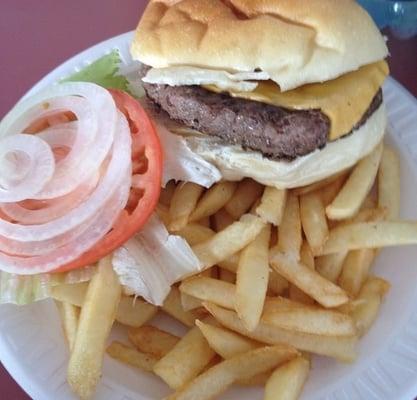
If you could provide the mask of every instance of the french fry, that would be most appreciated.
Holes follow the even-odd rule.
[[[269,272],[268,286],[268,290],[277,295],[282,294],[288,287],[288,281],[283,278],[274,270],[270,269]],[[237,272],[240,253],[232,256],[227,259],[220,262],[218,264],[220,267],[229,271],[235,273]]]
[[[211,348],[198,327],[196,326],[188,331],[172,349],[154,365],[154,373],[160,377],[172,388],[177,389],[183,386],[198,375],[210,361],[215,356],[215,352]]]
[[[298,260],[302,241],[301,222],[300,217],[299,198],[289,193],[287,200],[283,218],[279,227],[278,228],[278,239],[277,248],[281,253],[290,254]]]
[[[187,182],[178,185],[175,190],[171,199],[169,211],[170,218],[169,229],[171,231],[178,231],[185,227],[191,214],[195,208],[199,198],[203,192],[204,188],[201,186],[191,182]]]
[[[326,213],[329,219],[344,219],[352,217],[357,213],[361,205],[371,189],[376,177],[382,153],[383,145],[379,144],[370,154],[358,162],[341,190],[331,204],[326,207]]]
[[[158,308],[155,306],[146,302],[143,299],[125,296],[122,296],[120,300],[116,315],[116,320],[120,323],[127,326],[134,327],[139,327],[141,326],[150,320],[157,314]]]
[[[330,231],[329,237],[322,250],[322,254],[328,254],[348,250],[354,250],[364,248],[375,248],[398,245],[409,245],[417,243],[417,222],[410,222],[406,221],[400,222],[394,222],[383,221],[379,222],[356,223],[337,227]]]
[[[262,321],[268,324],[292,331],[308,333],[320,335],[333,336],[352,336],[356,335],[356,330],[354,322],[350,317],[337,311],[327,310],[316,306],[304,305],[282,298],[277,297],[266,302],[262,317]]]
[[[276,226],[280,225],[284,212],[286,202],[287,192],[285,189],[279,189],[272,187],[266,186],[261,199],[260,205],[256,208],[256,212],[265,222],[270,223]]]
[[[176,188],[176,184],[174,180],[170,180],[166,185],[161,191],[159,201],[162,204],[169,207],[173,195]]]
[[[157,311],[157,307],[148,303],[141,299],[126,296],[122,296],[119,303],[116,315],[116,320],[124,325],[136,327],[140,326],[148,321],[156,315]],[[83,306],[89,282],[81,282],[83,283],[69,284],[62,284],[51,288],[51,297],[57,300],[81,307]]]
[[[182,307],[185,312],[189,311],[194,310],[202,306],[202,300],[195,297],[182,292],[180,293],[181,303]],[[209,271],[211,270],[206,270],[203,272]]]
[[[180,291],[205,301],[210,301],[230,309],[234,309],[235,301],[235,285],[230,283],[215,279],[202,276],[195,276],[182,281],[180,287]]]
[[[243,336],[219,326],[216,326],[197,320],[196,324],[206,339],[212,349],[223,358],[227,359],[246,352],[263,346],[263,344]]]
[[[218,263],[219,267],[229,271],[236,274],[237,272],[239,259],[240,257],[240,252],[239,252],[226,259],[219,262]]]
[[[235,382],[237,385],[246,386],[264,386],[268,380],[271,374],[271,370],[266,372],[260,373],[249,378],[236,380]]]
[[[135,348],[141,352],[152,355],[158,360],[163,357],[179,342],[180,338],[176,336],[149,325],[145,325],[138,328],[130,328],[128,331],[128,337],[130,341],[135,347]]]
[[[344,262],[341,274],[338,281],[339,286],[347,292],[351,297],[355,298],[359,292],[368,275],[372,263],[375,257],[375,249],[361,249],[349,252]]]
[[[83,306],[81,310],[76,338],[69,362],[67,374],[68,382],[75,393],[82,399],[88,399],[92,397],[101,374],[105,344],[114,321],[121,294],[121,287],[117,276],[112,268],[111,259],[109,256],[100,260],[98,270],[91,280],[88,288]]]
[[[82,283],[68,284],[62,284],[55,286],[51,287],[50,292],[51,297],[56,300],[66,303],[72,304],[72,305],[80,307],[83,305],[86,293],[88,288],[89,282],[80,282]]]
[[[55,301],[60,315],[63,329],[65,337],[67,341],[70,350],[71,352],[74,347],[77,332],[80,309],[72,304],[65,302]]]
[[[191,247],[199,243],[201,243],[209,239],[215,235],[215,232],[211,229],[197,223],[189,223],[176,233],[182,237],[188,242]]]
[[[385,208],[388,210],[387,217],[388,220],[394,220],[399,217],[400,201],[400,162],[397,153],[391,147],[385,146],[382,155],[378,176],[378,207]]]
[[[315,254],[319,254],[324,244],[328,237],[329,233],[324,206],[321,198],[318,192],[312,192],[300,197],[300,214],[302,227],[307,240],[314,255]]]
[[[369,222],[376,222],[381,221],[385,219],[388,211],[384,208],[362,208],[353,218],[341,221],[337,225],[338,227],[345,226],[356,223]]]
[[[344,171],[340,172],[328,177],[321,180],[308,185],[292,189],[291,191],[294,195],[299,196],[307,194],[315,191],[322,192],[324,188],[326,188],[333,184],[341,178],[346,177],[349,171]]]
[[[269,241],[271,228],[270,225],[266,225],[252,243],[242,250],[239,261],[239,264],[236,276],[235,307],[237,313],[242,320],[244,324],[249,330],[253,330],[258,323],[261,316],[268,286],[269,268]]]
[[[215,231],[217,232],[221,231],[231,224],[235,221],[233,217],[224,209],[226,208],[222,208],[214,214],[211,217],[212,224]]]
[[[298,349],[317,354],[333,357],[344,362],[352,362],[356,357],[355,347],[357,340],[357,336],[329,336],[301,333],[287,330],[265,323],[261,321],[253,332],[247,330],[235,312],[219,307],[212,303],[205,303],[206,308],[216,319],[220,323],[225,327],[243,335],[263,343],[272,344],[284,343],[293,346]]]
[[[236,274],[226,269],[220,268],[219,269],[219,279],[222,281],[234,284],[236,283]]]
[[[237,183],[229,181],[222,181],[214,185],[203,194],[196,207],[190,216],[189,221],[193,222],[209,216],[215,213],[219,210],[226,205],[233,195],[237,187]]]
[[[316,269],[323,277],[335,283],[336,283],[342,271],[343,265],[348,253],[348,250],[341,250],[341,251],[320,256],[315,258]],[[382,208],[369,208],[365,207],[364,209],[360,210],[356,216],[348,220],[341,221],[339,226],[346,226],[352,223],[366,222],[371,221],[378,221],[384,218],[386,214],[386,210]],[[371,198],[369,195],[367,199]]]
[[[193,251],[206,269],[228,258],[238,252],[252,241],[259,233],[265,224],[264,224],[260,218],[250,214],[244,214],[240,220],[235,222],[222,231],[219,232],[210,239],[202,243],[193,246]]]
[[[355,321],[360,336],[363,336],[369,329],[375,321],[383,298],[390,288],[390,284],[383,279],[376,277],[369,277],[367,281],[364,284],[358,296],[357,301],[351,313],[351,315]]]
[[[350,169],[346,171],[337,178],[331,183],[326,186],[320,190],[320,194],[324,205],[325,207],[329,205],[335,198],[345,183],[350,173]]]
[[[155,209],[156,212],[158,216],[164,224],[166,226],[170,225],[169,224],[170,219],[169,214],[169,207],[161,203],[158,203]]]
[[[266,383],[264,400],[297,400],[301,393],[304,385],[308,377],[310,366],[309,361],[302,357],[298,357],[277,368]]]
[[[303,241],[300,252],[300,262],[312,270],[316,269],[315,268],[315,263],[313,254],[310,247],[306,241]],[[298,288],[298,287],[294,285],[289,285],[289,299],[305,304],[314,304],[315,301],[309,296]]]
[[[300,251],[300,261],[310,269],[315,271],[315,261],[313,253],[310,246],[309,245],[306,241],[303,241]]]
[[[251,179],[247,178],[239,182],[238,186],[232,197],[225,206],[225,209],[235,220],[238,219],[249,210],[255,201],[261,196],[264,189],[263,185],[262,185]]]
[[[334,283],[336,283],[341,273],[343,266],[345,260],[348,253],[349,252],[345,250],[339,252],[325,255],[321,256],[315,258],[316,271],[326,279]]]
[[[267,371],[283,363],[292,359],[298,355],[297,351],[291,347],[283,345],[275,345],[277,346],[265,347],[253,350],[224,361],[211,368],[199,376],[172,395],[167,398],[167,400],[207,400],[212,399],[224,391],[236,381],[239,379],[247,379],[259,374]]]
[[[152,372],[154,366],[158,360],[158,359],[155,355],[142,353],[131,347],[116,341],[114,341],[107,347],[107,353],[113,358],[122,362],[143,370],[150,372]]]
[[[278,251],[272,249],[270,256],[270,263],[272,267],[286,279],[325,307],[336,307],[347,302],[348,301],[348,297],[342,289],[324,278],[314,270],[312,270],[296,261],[290,257],[284,255]]]
[[[195,319],[197,318],[196,314],[190,311],[186,311],[182,308],[180,292],[178,288],[172,285],[170,292],[166,298],[162,306],[162,310],[187,326],[192,327],[194,326]]]

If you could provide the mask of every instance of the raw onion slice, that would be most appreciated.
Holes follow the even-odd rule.
[[[0,202],[11,202],[20,201],[35,196],[38,191],[44,187],[51,178],[54,172],[55,164],[54,156],[48,144],[38,137],[31,135],[18,134],[0,139]]]
[[[17,203],[4,203],[0,206],[3,212],[11,219],[19,223],[27,225],[34,224],[42,224],[65,215],[71,210],[79,206],[91,193],[97,185],[99,178],[99,174],[96,172],[93,177],[84,182],[77,188],[67,195],[44,201],[28,201],[26,207],[24,205]]]
[[[34,121],[46,118],[59,112],[70,111],[76,116],[78,123],[77,134],[74,145],[65,162],[46,188],[38,193],[36,198],[42,199],[60,196],[70,192],[89,176],[93,171],[95,166],[103,161],[110,150],[117,121],[117,111],[112,97],[108,91],[93,83],[66,83],[55,85],[17,104],[15,108],[10,111],[3,120],[0,126],[0,137],[21,133]]]
[[[131,136],[129,125],[124,115],[118,111],[112,97],[108,91],[94,84],[86,83],[68,83],[55,86],[19,103],[0,123],[0,266],[4,271],[23,274],[32,274],[50,271],[74,260],[92,247],[109,232],[127,204],[132,181]],[[63,113],[69,113],[77,119],[69,122]],[[26,135],[25,131],[36,133]]]

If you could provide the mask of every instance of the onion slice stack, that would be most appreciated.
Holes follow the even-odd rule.
[[[117,109],[111,94],[100,86],[90,83],[65,83],[51,87],[17,104],[0,123],[0,269],[11,273],[32,274],[52,271],[76,259],[106,235],[126,205],[129,195],[132,174],[130,129],[127,120]],[[29,127],[36,125],[40,126],[49,119],[58,122],[33,133]],[[75,121],[61,121],[56,116],[69,112],[75,116]]]

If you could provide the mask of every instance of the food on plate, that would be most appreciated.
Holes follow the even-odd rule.
[[[97,273],[92,279],[88,288],[83,306],[80,313],[77,332],[69,360],[67,376],[68,382],[75,393],[82,399],[87,398],[91,398],[102,373],[103,354],[106,346],[106,341],[114,321],[118,304],[120,300],[121,292],[121,286],[117,276],[111,267],[111,258],[107,257],[100,260]]]
[[[176,389],[180,388],[188,382],[199,375],[216,354],[210,347],[200,330],[196,325],[188,331],[186,335],[181,338],[175,346],[154,365],[153,371],[167,383],[172,388]]]
[[[172,120],[170,129],[186,135],[190,147],[219,168],[225,178],[231,180],[249,177],[268,186],[291,188],[309,184],[349,168],[375,148],[383,137],[386,121],[381,85],[388,73],[386,44],[372,20],[360,6],[351,1],[314,0],[307,4],[277,1],[260,2],[211,0],[203,3],[195,1],[151,1],[138,25],[131,49],[132,57],[144,64],[142,71],[145,90],[161,119]]]
[[[267,382],[265,388],[265,400],[297,399],[301,393],[303,386],[307,379],[310,368],[310,364],[308,360],[302,357],[298,357],[277,368],[273,373]]]
[[[0,301],[22,304],[49,297],[56,301],[69,350],[68,383],[81,399],[91,399],[100,380],[105,353],[117,361],[157,375],[175,392],[167,399],[210,399],[233,385],[265,386],[265,399],[298,398],[317,354],[344,362],[353,362],[357,356],[356,345],[376,319],[390,284],[372,272],[372,265],[382,246],[417,244],[417,221],[399,221],[400,197],[400,162],[395,150],[382,142],[387,123],[381,86],[388,73],[386,43],[366,12],[351,0],[280,1],[154,0],[148,4],[131,45],[132,57],[143,64],[124,65],[115,50],[61,81],[21,100],[0,123]],[[159,314],[170,316],[170,328],[156,326]],[[121,326],[126,336],[109,337],[115,323]],[[181,324],[184,335],[170,329]]]
[[[119,342],[112,342],[107,349],[107,353],[113,358],[123,362],[140,369],[147,371],[152,372],[154,366],[158,360],[156,356],[149,354],[142,353],[138,351],[131,347]]]
[[[247,379],[273,368],[295,357],[298,353],[295,349],[290,346],[282,345],[277,345],[269,347],[267,346],[244,353],[223,361],[209,369],[167,398],[168,400],[183,399],[208,400],[223,392],[231,385],[239,379]]]

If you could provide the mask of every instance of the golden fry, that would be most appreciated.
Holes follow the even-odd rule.
[[[202,372],[205,367],[216,354],[210,347],[199,328],[196,326],[188,331],[172,349],[154,365],[154,373],[160,377],[172,388],[177,389],[183,386]]]
[[[399,217],[400,203],[400,163],[398,155],[391,147],[385,146],[384,148],[378,173],[378,207],[385,208],[388,210],[387,215],[388,220],[394,220]]]
[[[178,185],[175,190],[170,203],[169,214],[170,218],[169,229],[171,231],[178,231],[185,227],[191,214],[195,208],[198,201],[204,189],[203,187],[191,182],[186,182]]]
[[[264,400],[297,400],[301,393],[304,385],[308,377],[310,366],[309,361],[302,357],[298,357],[277,368],[266,383]]]
[[[239,182],[238,186],[232,197],[229,201],[225,206],[225,209],[235,220],[238,219],[249,210],[255,201],[261,196],[264,189],[263,185],[262,185],[251,179],[247,178]]]
[[[75,393],[82,399],[87,399],[91,398],[102,373],[102,365],[106,342],[113,324],[121,294],[121,286],[117,276],[113,270],[111,264],[111,258],[107,257],[99,261],[98,271],[91,280],[87,291],[86,296],[80,315],[77,333],[72,353],[70,357],[67,374],[68,382]]]
[[[348,298],[345,292],[339,287],[324,278],[317,272],[296,261],[290,257],[286,256],[279,252],[273,250],[270,255],[270,262],[272,267],[285,278],[304,292],[309,295],[322,305],[325,307],[337,307],[347,302]]]
[[[271,227],[266,225],[252,243],[242,250],[239,261],[239,265],[236,276],[235,307],[237,313],[245,325],[249,330],[253,330],[257,325],[260,319],[265,301],[268,284],[269,272],[269,242]]]
[[[331,204],[326,207],[327,216],[331,219],[344,219],[353,217],[357,212],[371,189],[376,177],[382,153],[383,145],[380,144],[367,156],[358,162],[341,190]]]
[[[110,344],[107,349],[107,353],[113,358],[130,365],[143,370],[150,372],[152,372],[154,366],[158,360],[158,358],[151,354],[142,353],[134,349],[119,342],[115,341]]]
[[[276,226],[280,225],[282,220],[285,208],[287,195],[287,191],[284,189],[279,189],[272,187],[266,186],[261,199],[260,205],[256,208],[256,212],[264,221],[272,224]]]
[[[240,220],[235,222],[222,231],[213,236],[212,238],[202,243],[193,246],[193,250],[206,269],[230,257],[239,251],[251,242],[259,233],[265,224],[264,224],[260,218],[249,214],[244,214]]]
[[[293,348],[283,345],[275,345],[277,346],[265,347],[253,350],[224,361],[211,368],[190,382],[178,391],[166,399],[169,400],[207,400],[212,399],[224,391],[236,381],[239,379],[248,379],[254,376],[267,371],[299,355]]]
[[[128,331],[128,337],[131,343],[140,351],[144,353],[153,355],[158,360],[167,354],[178,342],[180,338],[176,336],[149,325],[145,325],[138,328],[130,328]]]
[[[237,185],[235,182],[226,181],[222,181],[214,185],[203,194],[196,207],[192,213],[189,219],[191,222],[200,220],[205,217],[207,217],[215,213],[219,210],[226,205],[233,195],[236,189]]]
[[[225,327],[252,339],[269,344],[286,343],[300,350],[332,357],[344,362],[352,362],[356,357],[355,347],[357,342],[357,336],[329,336],[310,334],[286,330],[261,321],[253,332],[248,331],[243,324],[235,312],[222,308],[211,303],[204,303],[207,310]]]

